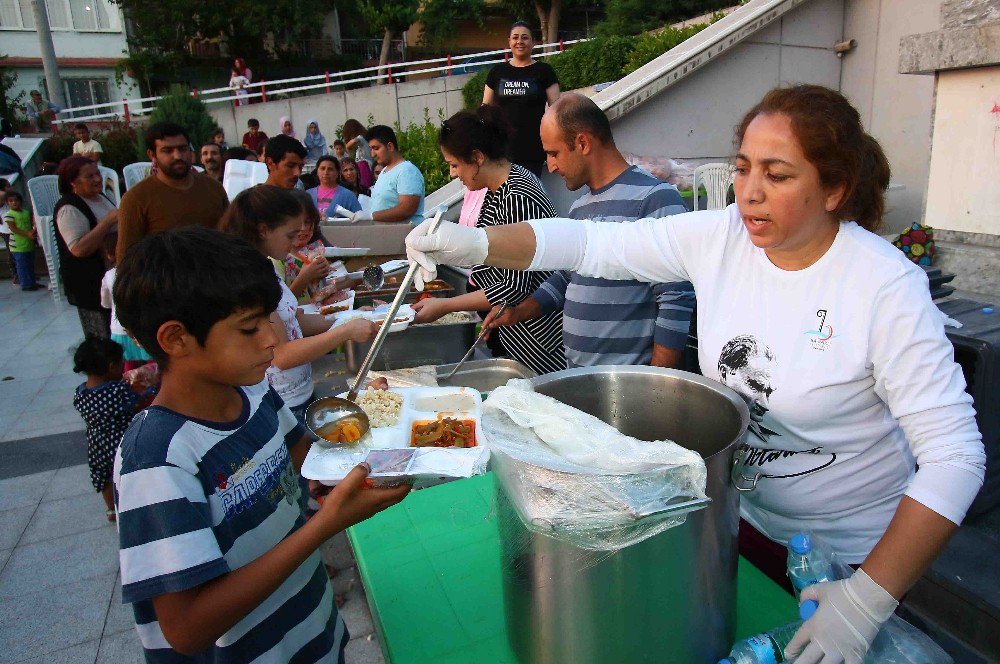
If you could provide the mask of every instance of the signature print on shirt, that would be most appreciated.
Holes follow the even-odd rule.
[[[764,425],[763,421],[768,409],[769,398],[775,390],[772,379],[772,372],[776,364],[776,357],[772,349],[752,335],[739,335],[725,344],[720,354],[718,365],[720,379],[724,384],[738,392],[748,403],[751,419],[749,430],[760,442],[765,443],[772,437],[781,435]],[[796,477],[816,472],[834,464],[837,454],[825,454],[820,446],[808,450],[796,451],[757,447],[748,444],[740,447],[741,466],[763,468],[765,464],[793,458],[806,459],[806,455],[822,457],[804,468],[797,464],[796,472],[779,474],[758,473],[755,480],[763,478],[779,479]],[[822,319],[818,329],[825,329]]]

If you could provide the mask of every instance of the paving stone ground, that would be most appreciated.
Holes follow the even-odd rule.
[[[90,484],[83,422],[72,405],[73,390],[84,378],[72,372],[72,348],[83,339],[75,309],[44,291],[23,294],[6,280],[0,281],[0,429],[0,661],[27,664],[124,664],[144,661],[130,607],[121,603],[117,530],[105,520],[103,503]],[[348,664],[381,664],[383,658],[347,537],[341,534],[323,546],[322,555],[332,576],[335,594],[352,636],[346,657]]]

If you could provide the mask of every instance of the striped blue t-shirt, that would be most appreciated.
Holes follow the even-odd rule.
[[[348,635],[333,601],[333,592],[318,552],[314,552],[276,591],[215,642],[214,647],[189,658],[172,649],[162,634],[151,600],[156,596],[193,588],[254,561],[304,524],[299,487],[289,450],[306,432],[267,381],[239,389],[243,404],[241,417],[230,423],[201,422],[155,405],[138,415],[125,433],[116,459],[114,477],[117,504],[123,600],[132,603],[138,631],[148,662],[203,662],[222,663],[269,662],[341,662]]]
[[[620,281],[586,277],[566,271],[555,272],[533,295],[546,314],[563,309],[563,337],[568,367],[603,365],[650,365],[654,342],[673,350],[683,350],[687,341],[694,300],[693,286],[687,282],[654,285],[633,281]],[[657,218],[688,212],[682,198],[675,188],[636,166],[630,166],[613,181],[597,190],[589,190],[574,202],[569,212],[569,218],[619,222],[645,218]]]

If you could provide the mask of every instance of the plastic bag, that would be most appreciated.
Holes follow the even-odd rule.
[[[625,152],[623,156],[629,164],[647,171],[655,177],[680,189],[690,189],[692,185],[693,175],[696,163],[688,160],[676,160],[665,157],[656,157]]]
[[[529,380],[514,380],[492,392],[484,404],[482,417],[483,445],[491,451],[497,478],[518,516],[528,530],[558,538],[586,550],[617,551],[684,522],[688,511],[704,505],[707,471],[701,456],[670,441],[641,441],[622,434],[602,420],[532,390]]]
[[[864,663],[893,664],[953,664],[953,659],[925,633],[894,613],[882,626],[864,659]],[[813,532],[806,530],[814,547],[830,560],[834,579],[839,580],[848,578],[854,574],[854,569],[840,559],[827,543]]]

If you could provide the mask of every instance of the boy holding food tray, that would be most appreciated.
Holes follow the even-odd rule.
[[[163,373],[160,392],[152,406],[137,416],[124,435],[115,464],[114,478],[124,602],[133,603],[138,632],[148,661],[276,662],[299,661],[343,661],[348,632],[334,605],[332,591],[317,548],[336,533],[402,500],[410,487],[362,489],[369,469],[363,463],[330,493],[319,511],[307,522],[300,507],[297,472],[310,444],[304,429],[264,378],[277,342],[269,320],[282,294],[270,262],[248,242],[204,228],[193,227],[147,237],[129,250],[119,266],[113,294],[120,322],[158,362]]]

